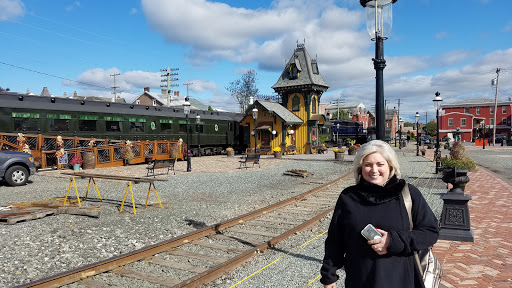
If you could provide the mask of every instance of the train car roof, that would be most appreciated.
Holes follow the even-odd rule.
[[[0,92],[0,102],[2,107],[21,109],[52,110],[89,113],[112,114],[151,116],[175,118],[185,118],[184,108],[154,106],[113,102],[87,100],[59,97],[54,97],[30,95],[10,92]],[[202,110],[191,110],[189,117],[194,119],[198,114],[204,120],[213,119],[240,122],[244,115],[240,113]]]

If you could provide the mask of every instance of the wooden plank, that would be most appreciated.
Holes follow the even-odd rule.
[[[228,259],[215,256],[207,255],[205,254],[192,252],[173,248],[173,249],[165,251],[169,254],[177,256],[181,256],[191,258],[208,261],[216,263],[222,263],[228,260]]]
[[[234,236],[229,236],[222,234],[217,234],[213,235],[207,237],[209,238],[213,238],[222,240],[235,241],[248,245],[249,245],[254,247],[259,246],[264,242],[260,240],[256,240],[252,239],[242,238]]]
[[[231,228],[226,229],[229,231],[240,233],[256,235],[272,237],[276,237],[280,235],[280,234],[268,232],[262,231],[247,230],[243,229]]]
[[[87,178],[107,179],[109,180],[131,181],[132,182],[146,182],[163,181],[167,181],[169,180],[165,179],[145,178],[137,177],[119,176],[113,175],[98,174],[81,172],[77,173],[66,172],[63,172],[60,174],[67,175],[76,177]]]
[[[199,267],[191,265],[187,263],[178,263],[173,261],[160,258],[156,257],[150,257],[152,258],[145,260],[148,262],[159,265],[171,268],[176,269],[182,270],[194,273],[203,273],[203,272],[208,270],[208,268]]]
[[[99,218],[101,211],[99,208],[93,207],[69,207],[65,206],[67,207],[59,207],[58,211],[60,214],[64,214],[81,215],[92,217]]]
[[[77,282],[82,286],[83,286],[87,288],[115,288],[120,286],[115,286],[104,282],[100,280],[93,279],[90,277],[89,277]]]
[[[227,246],[215,243],[211,243],[206,241],[200,240],[196,240],[198,241],[193,241],[192,244],[219,250],[227,252],[238,253],[243,253],[247,250],[244,249],[232,247]]]
[[[180,281],[161,275],[152,274],[148,273],[141,272],[130,269],[124,268],[120,268],[122,269],[116,269],[111,272],[119,276],[128,277],[146,281],[164,286],[165,287],[172,287],[177,284],[181,282]]]
[[[57,211],[57,209],[40,209],[39,211],[35,212],[35,211],[29,214],[17,215],[10,216],[8,217],[4,217],[0,218],[0,220],[6,220],[7,225],[8,224],[15,224],[22,221],[32,220],[41,218],[46,217],[46,216],[55,214]]]

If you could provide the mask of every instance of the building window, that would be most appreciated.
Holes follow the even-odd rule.
[[[505,114],[506,114],[506,109],[507,111],[506,106],[502,106],[502,113]]]
[[[153,100],[153,106],[156,106],[157,103],[156,100]]]
[[[491,106],[490,109],[490,114],[494,114],[494,107]]]
[[[490,125],[493,125],[494,127],[494,118],[491,118],[490,121]]]
[[[466,120],[467,119],[463,118],[461,120],[461,125],[462,127],[466,126]]]
[[[299,74],[297,66],[295,64],[291,64],[289,70],[290,68],[289,74],[290,72],[290,78],[288,79],[297,79],[298,77],[298,72]]]
[[[136,104],[140,104],[140,100],[136,100]]]
[[[317,114],[317,110],[316,108],[317,106],[316,97],[313,97],[312,102],[312,114]]]
[[[469,108],[466,107],[464,110],[465,113],[468,114],[469,114]]]
[[[453,126],[453,118],[449,118],[448,121],[448,126],[451,126],[449,127]]]
[[[478,106],[476,109],[476,114],[479,115],[480,115],[480,109]]]
[[[502,125],[508,125],[507,122],[507,118],[502,118]]]
[[[292,99],[292,111],[300,111],[300,100],[298,96],[294,96]]]

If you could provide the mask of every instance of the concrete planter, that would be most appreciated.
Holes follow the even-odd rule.
[[[282,152],[274,152],[274,157],[278,159],[281,159],[282,157]]]

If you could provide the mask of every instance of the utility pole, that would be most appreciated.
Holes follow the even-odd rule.
[[[171,84],[171,81],[176,81],[180,79],[176,78],[171,78],[172,76],[176,76],[179,74],[177,73],[171,73],[171,72],[179,70],[178,68],[170,68],[167,65],[167,69],[160,69],[161,72],[165,72],[165,74],[162,74],[161,77],[165,77],[167,78],[160,81],[163,82],[167,82],[167,84],[165,85],[160,85],[160,87],[166,87],[167,95],[167,107],[169,107],[171,103],[171,95],[170,95],[172,91],[169,89],[172,87],[176,87],[180,85],[176,84]]]
[[[497,106],[498,92],[499,78],[500,68],[497,68],[496,71],[497,76],[496,79],[493,79],[492,84],[495,84],[496,88],[495,97],[494,114],[493,133],[493,137],[492,141],[494,147],[495,146],[496,130],[497,122],[498,122],[496,118],[497,116]]]
[[[118,86],[116,86],[116,76],[122,75],[119,73],[114,73],[116,74],[112,74],[109,76],[114,77],[114,86],[110,88],[113,88],[114,90],[115,91],[111,93],[115,95],[114,96],[112,100],[112,102],[116,102],[117,97],[117,93],[116,89],[120,87]]]

